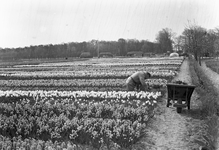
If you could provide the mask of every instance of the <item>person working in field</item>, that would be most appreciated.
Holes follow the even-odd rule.
[[[140,91],[144,91],[149,88],[145,82],[145,79],[147,79],[151,77],[151,74],[147,72],[137,72],[133,74],[129,77],[128,78],[126,81],[126,85],[127,91],[134,91],[136,87],[137,91],[142,90]]]

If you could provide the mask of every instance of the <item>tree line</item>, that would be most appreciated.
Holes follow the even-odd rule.
[[[57,58],[74,57],[78,57],[84,52],[90,52],[90,53],[93,57],[97,57],[98,56],[98,52],[111,52],[113,55],[118,56],[126,56],[128,51],[141,51],[145,53],[153,52],[160,53],[166,50],[161,50],[159,44],[144,40],[140,41],[135,39],[130,39],[128,40],[120,38],[118,41],[100,41],[94,40],[86,42],[75,42],[65,43],[53,45],[54,44],[44,45],[40,45],[27,47],[19,48],[6,48],[1,50],[1,58],[27,59],[36,58]]]
[[[74,57],[78,57],[84,52],[90,52],[90,53],[93,57],[97,57],[99,52],[111,52],[113,55],[118,56],[126,56],[128,52],[133,51],[141,51],[144,53],[164,53],[168,51],[173,51],[172,46],[172,39],[170,39],[169,34],[169,30],[167,33],[165,28],[164,30],[160,31],[158,37],[159,35],[158,41],[152,42],[151,42],[147,40],[142,40],[140,41],[136,39],[125,39],[121,38],[116,41],[103,41],[93,40],[86,42],[73,42],[58,44],[39,45],[26,47],[10,48],[5,48],[0,50],[0,58],[5,59],[22,59],[43,58],[57,58]]]
[[[181,35],[177,36],[171,29],[165,28],[158,32],[156,36],[156,40],[153,42],[146,40],[129,39],[125,39],[121,38],[116,41],[103,41],[93,40],[86,42],[73,42],[57,44],[40,45],[25,47],[12,48],[8,48],[0,49],[0,59],[22,59],[53,58],[57,58],[78,57],[84,52],[89,52],[93,57],[97,57],[99,52],[110,52],[116,56],[126,56],[128,52],[133,51],[140,51],[144,53],[151,53],[162,54],[172,52],[174,51],[192,53],[198,61],[202,56],[206,55],[214,55],[218,53],[219,49],[219,28],[208,30],[200,26],[194,24],[192,25],[188,25],[184,30]]]

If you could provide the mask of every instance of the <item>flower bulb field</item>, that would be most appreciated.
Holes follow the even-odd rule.
[[[183,58],[170,58],[165,57],[161,58],[95,58],[84,61],[62,62],[35,64],[17,64],[6,66],[0,66],[0,148],[11,149],[15,147],[23,149],[33,148],[40,149],[47,149],[51,148],[56,149],[87,147],[98,149],[102,147],[107,147],[104,149],[110,149],[110,147],[119,148],[130,148],[141,140],[145,133],[148,123],[153,116],[158,101],[164,94],[166,83],[170,81],[176,76],[183,61]],[[126,92],[125,82],[127,78],[136,71],[148,71],[153,77],[144,81],[153,89],[149,91],[133,92]]]

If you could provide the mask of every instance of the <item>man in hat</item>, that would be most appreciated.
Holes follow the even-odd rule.
[[[133,74],[129,77],[128,78],[126,81],[126,85],[127,91],[134,91],[136,87],[137,91],[141,90],[142,91],[146,91],[144,90],[148,89],[148,87],[145,82],[145,79],[147,79],[151,77],[151,74],[147,72],[145,72],[139,71],[141,72],[137,72]]]

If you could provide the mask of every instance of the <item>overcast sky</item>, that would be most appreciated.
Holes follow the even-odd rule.
[[[207,29],[214,29],[215,27],[219,27],[219,0],[1,0],[0,11],[0,47],[5,48],[31,46],[29,45],[52,44],[56,44],[72,42],[76,42],[89,41],[93,39],[100,40],[118,40],[119,38],[155,41],[157,33],[164,28],[169,28],[178,35],[180,35],[188,23],[188,21],[195,23]]]

